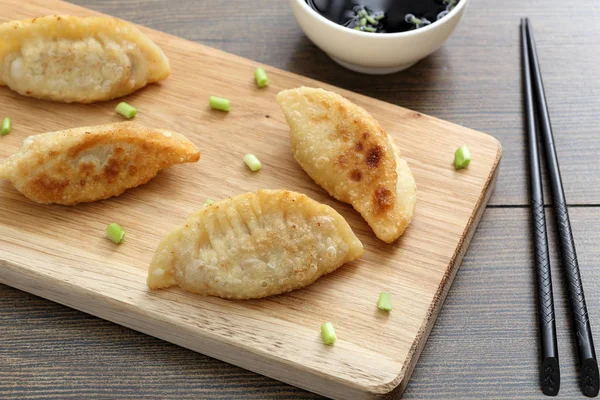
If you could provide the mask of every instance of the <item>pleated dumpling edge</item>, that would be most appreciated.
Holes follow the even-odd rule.
[[[127,95],[149,84],[167,78],[171,72],[169,62],[163,51],[133,24],[111,17],[47,16],[19,21],[13,21],[0,24],[0,83],[23,95],[51,101],[89,103],[109,100]]]
[[[331,273],[345,263],[358,259],[363,253],[363,246],[343,217],[332,208],[316,201],[303,194],[284,190],[260,190],[256,193],[247,193],[223,200],[205,207],[192,214],[183,224],[169,233],[160,243],[149,268],[147,283],[152,290],[177,285],[189,292],[233,299],[246,299],[259,298],[283,293],[310,285],[323,275]]]
[[[301,87],[283,91],[278,94],[277,100],[290,127],[290,139],[294,157],[311,178],[338,200],[351,204],[363,217],[371,227],[378,238],[391,244],[400,237],[411,222],[417,197],[415,179],[406,161],[401,156],[400,150],[393,139],[366,110],[333,92],[317,88]]]
[[[158,129],[150,129],[133,122],[121,122],[119,123],[75,128],[62,131],[44,133],[26,138],[19,150],[4,160],[0,161],[0,179],[8,179],[16,189],[32,201],[43,204],[73,205],[84,202],[91,202],[119,195],[131,188],[147,183],[162,169],[176,164],[197,162],[200,158],[200,150],[188,139],[179,133]]]

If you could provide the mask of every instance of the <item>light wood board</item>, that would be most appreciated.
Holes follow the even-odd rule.
[[[160,173],[152,182],[105,201],[71,207],[37,205],[27,200],[6,182],[0,182],[0,282],[320,394],[339,399],[373,399],[402,394],[494,186],[502,149],[497,140],[487,135],[266,66],[271,83],[267,89],[256,89],[252,72],[260,64],[150,29],[143,30],[165,50],[174,70],[169,80],[146,88],[125,99],[138,109],[137,121],[149,126],[176,130],[188,136],[201,149],[202,157],[198,164],[177,166]],[[215,200],[262,188],[284,188],[301,192],[338,210],[348,221],[365,246],[365,256],[302,290],[257,301],[229,301],[189,294],[177,289],[150,291],[145,286],[146,269],[161,238],[210,198]],[[392,134],[415,174],[418,187],[418,201],[414,220],[403,237],[391,246],[376,239],[368,226],[351,207],[334,200],[308,177],[293,159],[288,138],[288,127],[274,97],[279,90],[304,85],[332,89],[367,109]],[[0,88],[0,114],[13,118],[13,133],[0,139],[0,159],[14,152],[28,135],[86,125],[100,124],[122,120],[114,111],[117,101],[91,105],[57,104],[22,97],[5,88]],[[1,21],[53,14],[92,15],[96,12],[58,1],[37,0],[19,3],[0,0]],[[455,171],[452,165],[454,149],[467,143],[475,159],[467,170]],[[118,221],[127,231],[126,243],[117,247],[103,237],[105,225]],[[325,321],[333,322],[339,339],[333,347],[323,346],[318,326]],[[232,99],[232,111],[227,114],[208,109],[208,95],[218,95]],[[392,291],[394,309],[389,315],[376,309],[379,291]],[[264,164],[260,173],[250,173],[241,160],[247,151],[256,154]]]

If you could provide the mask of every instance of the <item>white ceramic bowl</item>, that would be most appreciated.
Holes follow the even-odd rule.
[[[461,19],[469,0],[461,0],[457,6],[445,17],[425,27],[410,31],[395,33],[371,33],[358,31],[341,26],[325,18],[310,7],[305,0],[290,0],[297,21],[302,29],[312,42],[328,54],[334,61],[347,68],[361,73],[372,74],[387,74],[397,72],[408,68],[437,50],[449,37]]]

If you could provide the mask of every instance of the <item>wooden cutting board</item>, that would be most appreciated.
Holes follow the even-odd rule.
[[[0,183],[0,282],[308,390],[339,399],[375,399],[401,394],[407,383],[493,189],[502,150],[497,140],[487,135],[392,105],[266,66],[271,83],[267,89],[256,89],[253,72],[258,63],[149,29],[143,29],[171,58],[172,76],[125,99],[139,109],[136,121],[149,126],[176,130],[188,136],[203,152],[199,164],[177,166],[163,172],[149,183],[110,200],[72,207],[36,205],[22,196],[6,181]],[[233,301],[197,296],[177,289],[149,291],[145,285],[146,269],[161,238],[210,198],[216,200],[263,188],[285,188],[303,193],[338,210],[346,218],[366,248],[363,258],[344,267],[303,290],[257,301]],[[313,182],[293,160],[288,137],[288,127],[274,97],[280,90],[305,85],[335,90],[371,112],[396,141],[415,174],[419,192],[415,218],[403,237],[391,246],[377,240],[368,226],[350,206],[337,202]],[[91,105],[57,104],[22,97],[5,88],[0,88],[0,117],[9,116],[13,119],[13,133],[0,139],[0,160],[17,150],[25,136],[84,125],[102,124],[122,120],[114,111],[117,101]],[[55,0],[14,1],[0,0],[1,21],[53,14],[93,15],[98,13]],[[452,164],[455,148],[467,143],[475,159],[467,170],[455,171]],[[103,237],[106,224],[118,221],[127,231],[126,242],[118,247]],[[209,94],[223,96],[232,100],[231,113],[211,111],[207,106]],[[322,345],[319,328],[326,320],[334,323],[338,339],[333,347]],[[376,303],[380,291],[392,291],[394,308],[389,315],[377,310]],[[256,154],[264,164],[259,173],[249,173],[241,159],[247,151]]]

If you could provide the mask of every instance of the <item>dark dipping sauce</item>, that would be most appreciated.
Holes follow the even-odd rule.
[[[405,32],[426,26],[444,17],[458,4],[460,0],[364,0],[360,1],[344,0],[306,0],[308,5],[326,18],[338,24],[349,28],[368,32],[387,33]]]

